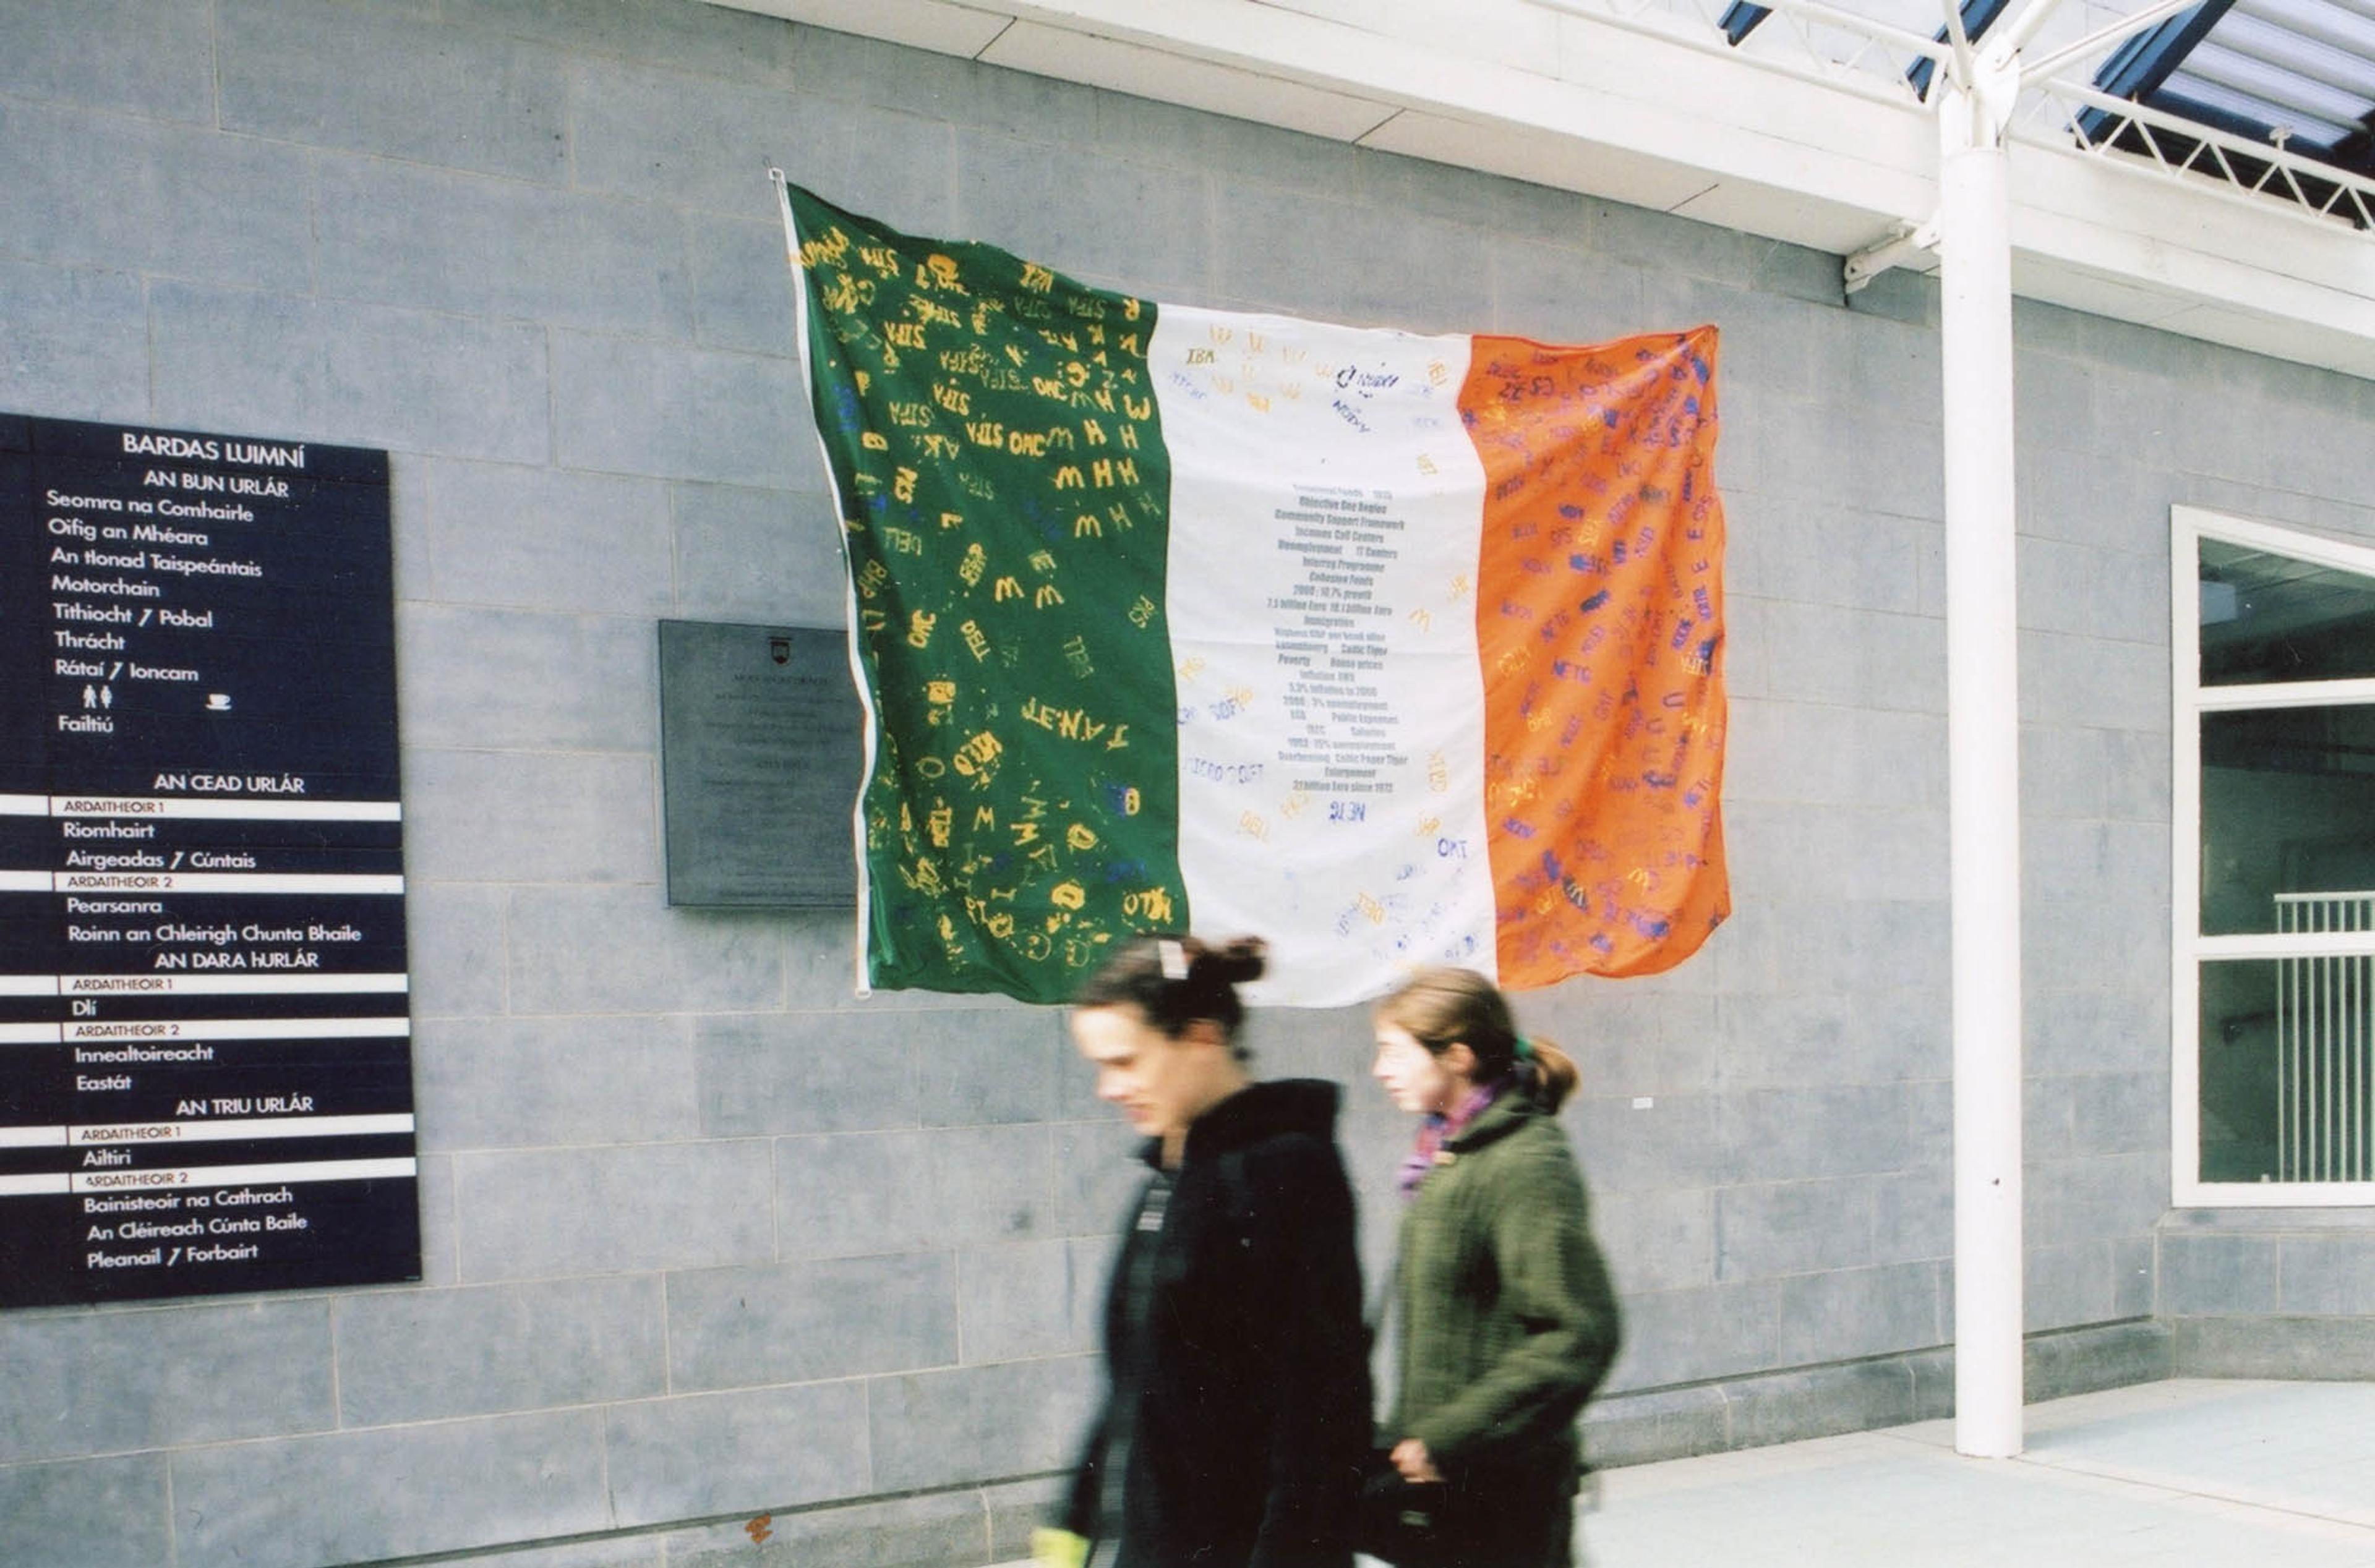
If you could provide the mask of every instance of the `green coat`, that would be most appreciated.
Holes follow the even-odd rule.
[[[1577,1415],[1608,1370],[1619,1344],[1618,1308],[1601,1255],[1590,1234],[1583,1182],[1559,1122],[1521,1092],[1505,1095],[1448,1141],[1411,1200],[1402,1221],[1396,1287],[1397,1394],[1383,1441],[1416,1436],[1446,1474],[1471,1473],[1494,1490],[1549,1488],[1564,1498],[1580,1461]]]

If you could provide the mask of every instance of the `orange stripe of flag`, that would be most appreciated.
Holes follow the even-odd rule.
[[[1511,337],[1478,336],[1459,404],[1486,475],[1475,612],[1485,695],[1485,816],[1495,898],[1499,980],[1515,989],[1543,985],[1579,973],[1613,976],[1659,973],[1692,954],[1730,909],[1719,805],[1725,720],[1722,678],[1722,510],[1714,484],[1716,329],[1707,327],[1588,347],[1555,347]]]

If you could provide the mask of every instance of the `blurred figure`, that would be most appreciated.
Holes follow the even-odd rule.
[[[1572,1562],[1573,1502],[1583,1470],[1576,1419],[1615,1356],[1619,1314],[1601,1256],[1589,1231],[1585,1186],[1555,1114],[1578,1081],[1574,1063],[1553,1046],[1519,1036],[1507,997],[1484,976],[1454,967],[1422,970],[1375,1008],[1376,1077],[1399,1108],[1422,1117],[1414,1148],[1400,1173],[1406,1205],[1390,1307],[1396,1336],[1394,1399],[1383,1429],[1393,1466],[1409,1483],[1444,1483],[1429,1562],[1442,1568],[1566,1568]]]
[[[1333,1137],[1339,1088],[1317,1080],[1252,1081],[1237,1035],[1245,1012],[1235,987],[1263,973],[1265,944],[1247,937],[1216,949],[1178,935],[1135,938],[1077,996],[1070,1027],[1082,1055],[1096,1068],[1099,1097],[1118,1105],[1141,1135],[1150,1174],[1132,1208],[1113,1274],[1105,1315],[1106,1402],[1090,1434],[1058,1530],[1034,1539],[1041,1561],[1128,1568],[1348,1568],[1353,1508],[1370,1438],[1370,1397],[1352,1194]]]

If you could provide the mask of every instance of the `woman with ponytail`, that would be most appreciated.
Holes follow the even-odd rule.
[[[1263,973],[1264,944],[1248,937],[1216,948],[1183,935],[1135,937],[1076,996],[1070,1029],[1097,1076],[1098,1096],[1119,1106],[1143,1138],[1148,1177],[1126,1219],[1105,1314],[1108,1390],[1057,1527],[1034,1538],[1038,1561],[1140,1568],[1350,1568],[1353,1520],[1369,1444],[1370,1394],[1351,1189],[1333,1138],[1339,1088],[1317,1080],[1254,1081],[1236,1037],[1245,1013],[1235,987]]]
[[[1374,1074],[1399,1108],[1422,1116],[1417,1140],[1400,1174],[1406,1203],[1390,1309],[1396,1338],[1394,1401],[1383,1430],[1393,1467],[1408,1483],[1445,1483],[1429,1560],[1444,1568],[1565,1568],[1572,1562],[1573,1499],[1582,1470],[1577,1417],[1613,1361],[1619,1338],[1617,1304],[1589,1223],[1585,1186],[1555,1114],[1578,1082],[1573,1061],[1552,1045],[1519,1036],[1507,997],[1485,977],[1459,968],[1422,970],[1376,1007]]]

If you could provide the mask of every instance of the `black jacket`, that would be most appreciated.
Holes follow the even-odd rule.
[[[1332,1135],[1339,1090],[1317,1080],[1256,1083],[1210,1110],[1191,1126],[1176,1173],[1156,1172],[1130,1211],[1105,1311],[1108,1401],[1092,1430],[1063,1519],[1067,1528],[1098,1540],[1096,1568],[1329,1568],[1349,1565],[1353,1511],[1370,1434],[1370,1392],[1352,1195]]]

